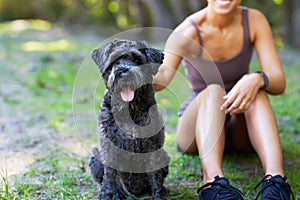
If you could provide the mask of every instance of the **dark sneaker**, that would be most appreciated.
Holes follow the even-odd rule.
[[[260,195],[261,195],[261,200],[290,200],[290,193],[295,200],[294,195],[293,193],[292,193],[290,185],[286,182],[287,178],[285,176],[283,177],[279,175],[274,176],[268,175],[266,175],[258,184],[255,188],[256,189],[261,185],[262,185],[262,189],[261,190],[258,194],[256,198],[256,200],[257,200]]]
[[[225,178],[224,177],[220,178],[219,176],[216,176],[214,181],[212,182],[207,183],[199,188],[197,192],[199,193],[199,200],[244,200],[242,196],[242,193],[237,189],[229,185],[229,181]]]

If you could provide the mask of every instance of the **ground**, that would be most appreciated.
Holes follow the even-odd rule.
[[[88,70],[87,66],[94,66],[86,58],[95,47],[106,38],[94,30],[86,27],[66,28],[62,25],[53,25],[47,22],[38,21],[17,21],[0,25],[0,121],[0,173],[2,178],[0,192],[0,199],[93,199],[97,194],[98,189],[91,179],[87,165],[88,156],[91,148],[97,143],[96,128],[96,118],[102,91],[101,82],[97,83],[99,74],[96,67]],[[283,148],[286,173],[297,197],[300,191],[299,176],[300,159],[298,159],[300,151],[300,106],[298,102],[300,91],[298,80],[300,58],[299,51],[286,48],[279,51],[287,75],[288,85],[286,93],[282,96],[270,97],[277,117]],[[166,187],[171,191],[167,199],[197,199],[196,189],[201,185],[201,168],[197,156],[184,155],[177,152],[174,144],[176,123],[177,117],[176,113],[179,105],[178,99],[188,94],[180,94],[178,87],[184,87],[175,81],[167,92],[157,93],[157,99],[166,119],[166,148],[172,156],[169,175],[166,181]],[[253,189],[262,177],[263,173],[260,163],[256,155],[226,155],[224,159],[224,171],[233,184],[244,192],[246,199],[253,199],[256,193]],[[258,63],[255,58],[252,64],[253,69],[258,68]],[[177,101],[172,100],[177,89]]]

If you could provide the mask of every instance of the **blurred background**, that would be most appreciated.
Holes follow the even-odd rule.
[[[62,23],[69,26],[76,25],[93,26],[101,33],[111,35],[120,31],[137,27],[156,27],[173,28],[183,20],[187,16],[205,6],[206,6],[206,0],[25,0],[0,0],[0,21],[9,21],[19,19],[43,19],[55,23]],[[267,17],[272,27],[277,40],[280,39],[283,44],[295,47],[300,47],[300,1],[296,0],[243,0],[241,4],[251,7],[259,8]]]
[[[98,69],[89,55],[98,44],[113,36],[139,36],[135,28],[154,27],[159,36],[158,41],[163,41],[166,35],[190,14],[206,6],[207,0],[0,0],[0,200],[38,199],[71,199],[77,200],[94,199],[98,194],[99,188],[92,180],[88,166],[89,151],[97,145],[97,118],[104,88]],[[300,0],[242,0],[242,5],[257,8],[265,14],[272,28],[276,44],[287,78],[287,89],[283,95],[270,97],[277,119],[284,156],[286,174],[295,194],[296,199],[300,197],[300,173],[300,106],[299,102],[300,90],[299,82],[300,44]],[[182,66],[174,79],[167,89],[156,94],[157,103],[164,112],[166,131],[165,147],[173,159],[170,165],[170,172],[165,183],[170,192],[167,199],[193,200],[198,198],[196,191],[201,184],[201,168],[198,157],[179,153],[175,144],[179,104],[189,96],[189,91]],[[254,199],[257,193],[253,189],[263,176],[263,171],[258,157],[252,154],[248,156],[232,155],[224,157],[224,171],[233,184],[245,193],[245,199]],[[255,55],[251,63],[251,71],[255,71],[261,67]],[[144,28],[147,34],[151,29]]]

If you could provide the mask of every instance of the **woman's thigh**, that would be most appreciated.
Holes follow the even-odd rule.
[[[208,101],[206,100],[212,97],[214,90],[220,90],[221,87],[217,86],[209,86],[198,94],[188,105],[184,111],[181,117],[179,118],[177,130],[177,143],[179,150],[188,153],[194,154],[198,154],[198,152],[195,134],[196,133],[197,121],[199,117],[199,110],[202,109],[202,114],[203,113],[211,112],[210,111],[211,109],[206,107],[208,106],[204,103]],[[209,117],[207,116],[202,116],[205,117]],[[203,112],[204,108],[205,112]]]
[[[181,117],[179,118],[178,123],[177,134],[176,139],[179,150],[186,153],[196,154],[198,153],[195,135],[195,131],[197,115],[197,104],[196,100],[193,100],[188,106]]]
[[[179,150],[186,153],[196,154],[198,153],[195,135],[195,130],[198,111],[198,104],[196,98],[194,98],[189,104],[184,111],[182,115],[179,119],[178,122],[176,139]]]
[[[223,132],[224,123],[225,117],[220,110],[220,108],[223,102],[222,97],[226,94],[222,87],[216,84],[212,84],[198,94],[189,104],[185,110],[180,118],[178,123],[177,136],[177,143],[179,150],[188,153],[197,154],[198,152],[195,134],[196,132],[196,127],[198,128],[197,131],[203,132],[203,134],[207,134],[209,132],[208,129],[212,128],[211,132]],[[202,125],[198,124],[200,119],[202,123]],[[212,135],[212,142],[214,139],[214,135]],[[213,122],[215,125],[211,126]],[[201,126],[203,130],[201,131]],[[218,136],[215,137],[219,138]]]

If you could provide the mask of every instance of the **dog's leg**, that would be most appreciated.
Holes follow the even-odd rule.
[[[100,200],[109,200],[113,199],[115,193],[118,186],[117,181],[117,173],[115,169],[110,168],[106,166],[104,166],[104,175],[101,190],[99,197]]]
[[[154,172],[152,172],[148,175],[150,175],[150,183],[149,183],[152,188],[152,196],[154,200],[163,200],[165,199],[164,196],[167,192],[167,190],[163,185],[164,178],[164,174],[163,169],[159,169],[161,170]]]
[[[93,155],[90,157],[89,162],[89,166],[94,180],[102,186],[101,189],[101,191],[99,195],[99,199],[102,200],[108,200],[113,199],[113,194],[115,190],[113,181],[115,181],[115,180],[112,169],[110,169],[102,164],[101,161],[100,153],[98,149],[99,148],[94,148],[93,151]],[[109,182],[112,181],[112,183]]]
[[[161,184],[163,185],[163,183],[168,174],[169,172],[169,166],[167,166],[161,169],[162,173],[162,178],[161,182],[163,182]],[[164,194],[168,194],[169,192],[169,190],[167,189],[163,186],[162,186],[164,191],[163,192]]]
[[[89,167],[93,178],[97,183],[101,185],[103,178],[104,171],[104,167],[102,163],[93,155],[91,155],[89,159]]]
[[[89,167],[94,180],[101,185],[103,179],[104,171],[104,167],[102,163],[101,162],[100,154],[98,148],[94,148],[93,150],[93,154],[90,156],[89,161]]]

